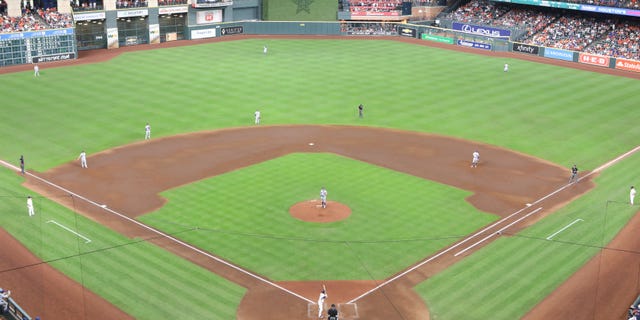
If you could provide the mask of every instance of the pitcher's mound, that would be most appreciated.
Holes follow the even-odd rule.
[[[297,203],[290,207],[289,211],[292,216],[297,219],[308,222],[325,223],[339,221],[348,218],[351,213],[351,209],[347,206],[341,203],[328,200],[326,208],[322,208],[320,200],[310,200]]]

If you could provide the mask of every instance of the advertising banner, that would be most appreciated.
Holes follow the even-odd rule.
[[[417,33],[416,29],[403,27],[398,27],[398,33],[402,36],[415,38]]]
[[[66,54],[61,54],[51,55],[36,57],[33,58],[33,62],[35,63],[50,62],[64,60],[75,59],[75,53],[64,53]]]
[[[110,49],[118,48],[119,46],[118,33],[118,28],[107,28],[107,48]]]
[[[421,36],[421,39],[426,40],[444,43],[453,44],[454,44],[454,40],[453,38],[441,36],[426,34],[423,33]]]
[[[456,22],[453,22],[452,29],[460,31],[467,33],[480,35],[484,36],[495,37],[508,37],[511,35],[511,31],[509,30],[500,29],[491,27],[481,26],[474,25]]]
[[[581,63],[599,66],[606,67],[608,67],[610,62],[610,58],[608,57],[591,54],[585,53],[580,53],[579,58],[579,62]]]
[[[149,27],[149,43],[152,44],[156,44],[160,43],[160,28],[159,24],[150,24]]]
[[[562,60],[569,61],[573,61],[574,53],[571,51],[553,48],[549,48],[545,47],[544,50],[544,57]]]
[[[400,16],[400,12],[398,11],[375,12],[364,11],[360,11],[362,12],[352,12],[349,14],[353,17],[372,16]]]
[[[222,36],[227,35],[241,34],[245,32],[244,31],[243,26],[230,26],[232,27],[227,27],[221,28],[221,34]]]
[[[539,47],[537,46],[530,45],[519,43],[513,43],[512,46],[512,51],[515,52],[529,54],[534,55],[538,55],[539,51]]]
[[[198,11],[196,14],[196,23],[199,24],[208,24],[213,23],[222,22],[223,17],[222,16],[222,10],[208,10],[206,11]]]
[[[44,37],[52,36],[67,35],[74,35],[74,28],[68,28],[66,29],[60,29],[37,31],[32,31],[17,33],[0,34],[0,40],[7,40],[24,39]]]
[[[122,10],[117,12],[117,17],[120,18],[129,17],[133,17],[148,16],[148,9],[141,9],[139,10]]]
[[[191,30],[191,39],[197,39],[212,38],[216,36],[216,29],[212,28],[210,29]]]
[[[615,65],[615,69],[630,71],[636,72],[640,72],[640,61],[631,60],[625,59],[617,59]]]
[[[94,13],[84,13],[74,14],[73,17],[74,21],[84,21],[97,20],[101,20],[106,18],[106,13],[104,12],[96,12]]]
[[[456,41],[458,45],[461,46],[467,47],[480,49],[487,50],[491,50],[492,47],[491,44],[469,41],[460,39]]]
[[[180,13],[187,13],[188,11],[188,7],[186,6],[176,6],[174,7],[159,7],[159,15],[173,14]]]

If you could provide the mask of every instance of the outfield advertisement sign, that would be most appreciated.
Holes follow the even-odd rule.
[[[206,24],[213,23],[222,22],[223,19],[222,10],[209,10],[205,11],[200,11],[196,12],[196,23],[199,24]]]
[[[352,12],[349,14],[353,17],[358,17],[377,16],[400,16],[400,12],[398,11],[384,11],[378,12],[364,11],[361,11],[357,12]]]
[[[75,59],[75,53],[63,53],[65,54],[46,55],[48,56],[33,57],[33,62],[36,63],[51,62],[64,60]]]
[[[492,48],[491,44],[477,42],[464,40],[459,39],[458,41],[457,39],[457,44],[460,46],[473,48],[487,50],[491,50]]]
[[[101,20],[103,20],[107,17],[105,12],[97,12],[95,13],[88,13],[74,14],[73,17],[74,21],[78,22],[79,21]]]
[[[573,51],[561,50],[563,49],[547,48],[545,46],[544,53],[544,57],[562,60],[569,61],[573,61],[574,55]]]
[[[512,43],[512,51],[515,52],[529,54],[534,55],[538,55],[539,51],[539,47],[537,46],[530,45],[519,43]]]
[[[623,70],[627,71],[640,72],[640,61],[637,61],[625,59],[617,59],[615,65],[615,69]]]
[[[461,31],[467,33],[480,35],[484,36],[495,37],[510,37],[512,31],[508,30],[483,26],[479,26],[470,24],[466,24],[457,22],[453,22],[451,29]]]
[[[579,62],[581,63],[599,66],[605,67],[609,67],[610,62],[610,58],[609,57],[591,54],[585,53],[580,53],[579,56]]]
[[[227,27],[221,28],[221,34],[222,36],[229,35],[240,34],[244,33],[244,31],[243,26],[230,26],[232,27]]]
[[[453,44],[454,44],[454,39],[449,37],[445,37],[441,36],[426,34],[422,33],[421,38],[422,40],[426,40],[444,43]]]
[[[400,35],[402,36],[415,38],[417,34],[417,30],[412,28],[399,27],[398,30]]]
[[[191,39],[198,39],[211,38],[216,37],[216,29],[212,28],[211,29],[207,29],[191,30]]]

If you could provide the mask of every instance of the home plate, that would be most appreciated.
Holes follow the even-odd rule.
[[[315,144],[313,142],[309,142],[308,144],[309,146],[313,146]]]

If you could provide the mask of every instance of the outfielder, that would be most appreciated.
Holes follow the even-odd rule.
[[[471,165],[471,167],[477,167],[478,163],[479,163],[479,159],[480,155],[478,151],[474,151],[472,155],[473,157]]]
[[[259,110],[256,110],[254,114],[255,120],[254,118],[254,122],[256,125],[260,124],[260,122],[261,114]]]
[[[326,292],[326,289],[324,285],[323,284],[323,288],[321,291],[317,303],[318,301],[318,318],[322,318],[323,316],[324,305],[325,301],[328,296]]]
[[[148,122],[145,126],[145,140],[149,140],[151,136],[151,128]]]
[[[633,185],[632,187],[631,185],[629,196],[630,200],[630,205],[634,205],[634,199],[636,195],[636,190]]]

